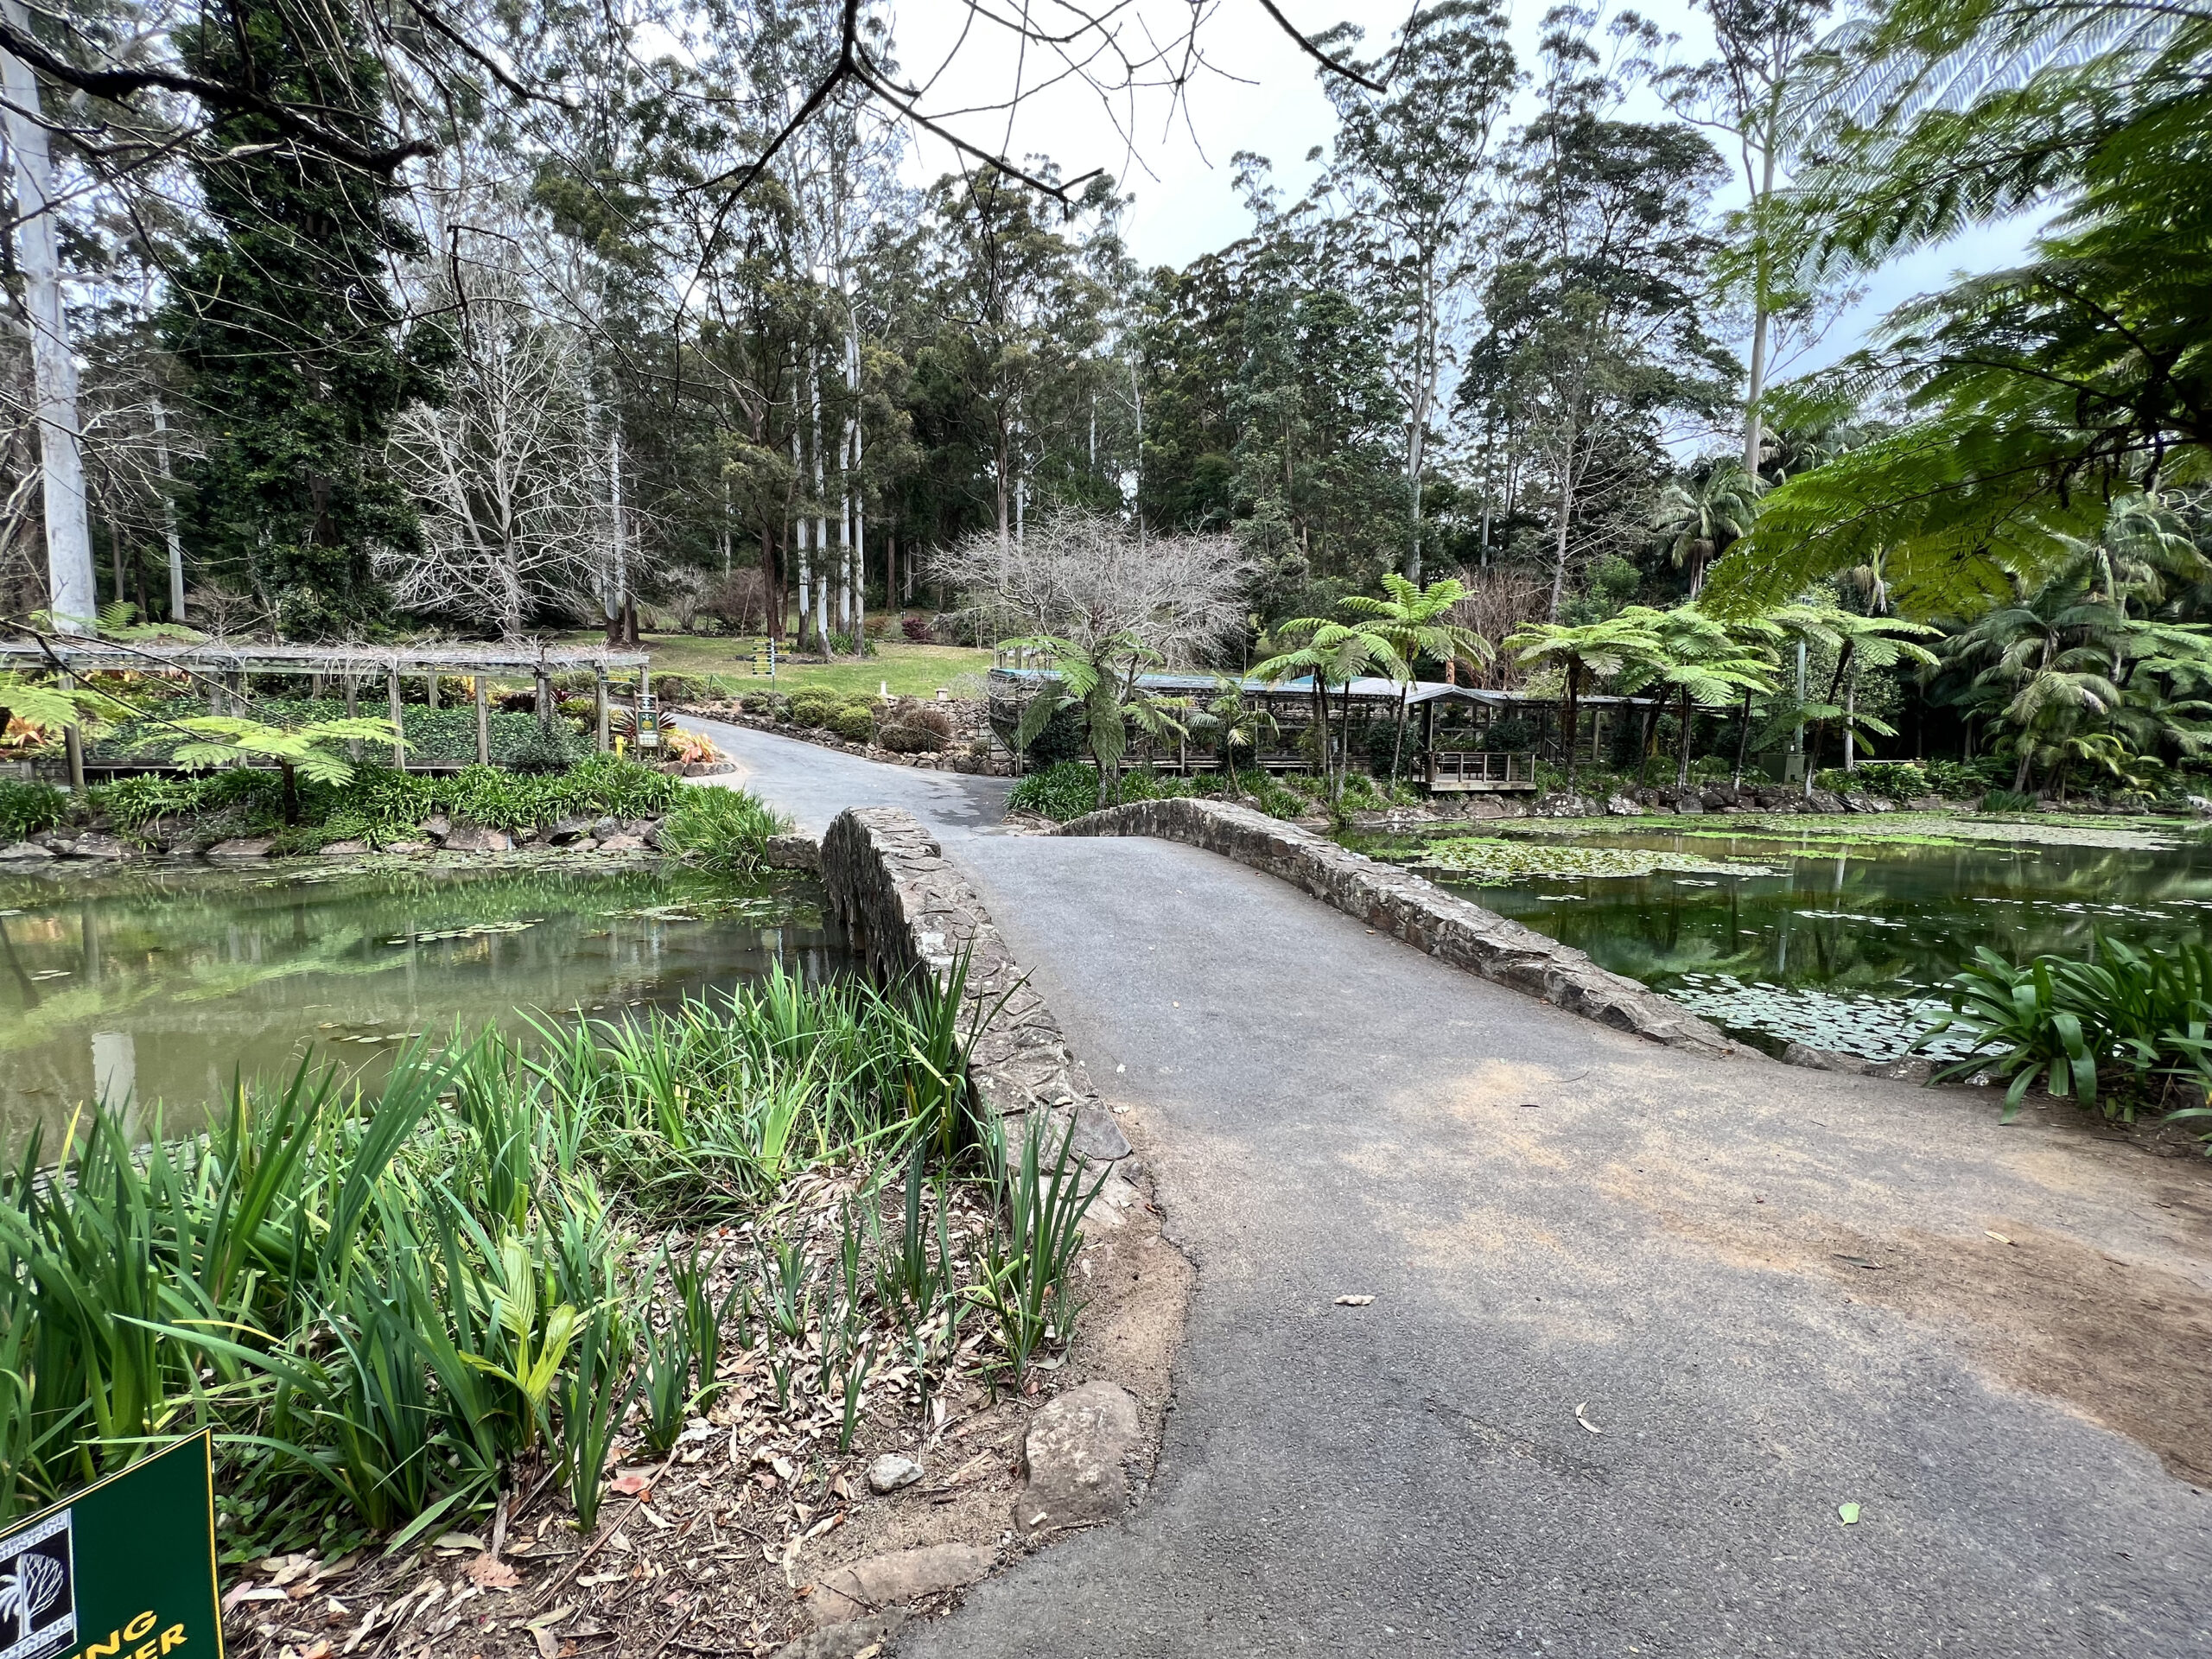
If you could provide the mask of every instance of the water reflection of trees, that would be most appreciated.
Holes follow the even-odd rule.
[[[266,1070],[314,1040],[335,1057],[378,1065],[378,1045],[402,1027],[513,1017],[516,1007],[621,1007],[748,977],[774,959],[812,979],[842,963],[824,932],[818,886],[800,877],[751,885],[674,866],[637,868],[253,869],[140,866],[0,882],[0,1140],[14,1142],[35,1122],[59,1135],[99,1075],[137,1077],[183,1099],[219,1093],[239,1060]],[[513,928],[522,930],[429,939],[469,928]]]
[[[1470,896],[1582,949],[1611,969],[1657,985],[1699,973],[1896,995],[1942,982],[1979,945],[2012,957],[2086,949],[2099,932],[2151,948],[2165,940],[2200,938],[2212,893],[2212,861],[2196,844],[2165,850],[1982,846],[1823,846],[1793,857],[1787,875],[1692,886],[1668,876],[1473,891]],[[1579,892],[1581,902],[1541,902],[1538,893]]]

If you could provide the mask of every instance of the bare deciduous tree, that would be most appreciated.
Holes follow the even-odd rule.
[[[394,431],[394,456],[420,502],[423,545],[418,553],[386,552],[378,568],[400,604],[411,609],[446,613],[513,638],[543,611],[589,607],[608,534],[606,504],[594,480],[598,460],[587,417],[586,364],[576,336],[544,321],[524,294],[515,274],[492,266],[455,264],[463,292],[452,316],[455,348],[444,406],[412,405]]]
[[[1030,526],[1020,543],[1004,543],[995,531],[970,534],[931,560],[930,575],[960,593],[982,628],[1009,635],[1056,635],[1089,649],[1117,634],[1132,633],[1173,664],[1191,664],[1229,641],[1243,624],[1243,598],[1254,571],[1251,562],[1230,536],[1141,536],[1136,527],[1109,516],[1066,508]]]

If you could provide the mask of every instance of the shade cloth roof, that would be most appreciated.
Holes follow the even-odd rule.
[[[1361,677],[1346,684],[1331,684],[1330,695],[1398,704],[1402,692],[1408,703],[1417,705],[1440,701],[1463,702],[1496,708],[1556,704],[1556,698],[1433,682],[1415,682],[1408,692],[1398,683],[1383,677]],[[1219,683],[1214,676],[1196,674],[1154,673],[1139,676],[1140,686],[1164,695],[1202,694],[1214,690]],[[1247,677],[1239,683],[1248,695],[1312,696],[1314,683],[1311,676],[1271,683]],[[1058,677],[1049,669],[994,667],[991,676],[1029,683]],[[1637,700],[1611,696],[1583,696],[1577,700],[1581,707],[1612,705]]]

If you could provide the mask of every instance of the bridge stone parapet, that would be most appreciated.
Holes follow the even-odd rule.
[[[1072,1121],[1074,1150],[1091,1163],[1117,1162],[1128,1157],[1129,1145],[1098,1099],[1084,1066],[1069,1047],[1054,1015],[1010,950],[971,882],[945,858],[938,840],[912,814],[899,807],[848,809],[833,820],[821,843],[819,868],[833,911],[874,976],[885,982],[922,971],[945,981],[964,950],[969,957],[960,1016],[971,1083],[980,1101],[1001,1116],[1041,1109],[1052,1114],[1052,1143]]]
[[[1179,798],[1128,804],[1096,811],[1060,827],[1058,834],[1077,836],[1147,836],[1194,845],[1286,881],[1379,931],[1386,931],[1452,965],[1601,1023],[1674,1046],[1717,1056],[1761,1057],[1663,996],[1598,965],[1586,954],[1445,891],[1416,874],[1351,851],[1313,832],[1238,804],[1200,798]]]

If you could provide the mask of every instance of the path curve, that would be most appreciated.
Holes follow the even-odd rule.
[[[1128,1521],[1068,1541],[978,1588],[950,1619],[910,1632],[898,1651],[932,1658],[1268,1654],[2177,1656],[2212,1650],[2212,1188],[2200,1159],[2161,1160],[2063,1119],[2002,1127],[1982,1096],[1669,1052],[1452,970],[1255,872],[1169,842],[986,835],[976,789],[917,790],[914,774],[726,727],[714,733],[773,803],[810,821],[831,804],[906,804],[938,829],[1151,1163],[1170,1231],[1198,1262],[1198,1284],[1154,1484]]]

